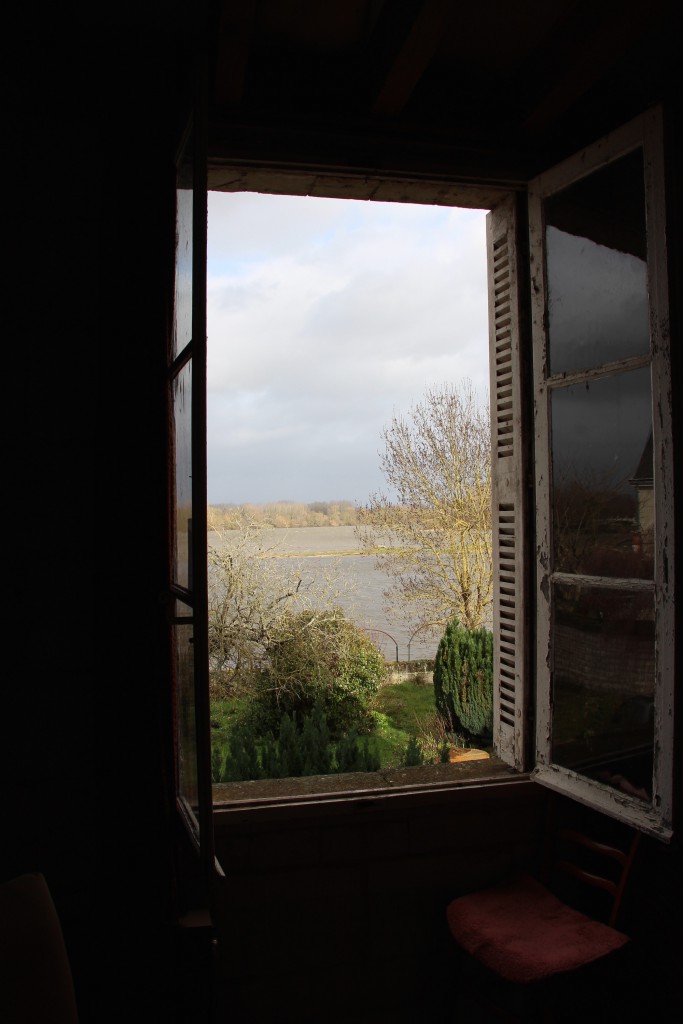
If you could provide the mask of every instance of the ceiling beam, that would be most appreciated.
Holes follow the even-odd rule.
[[[663,0],[653,0],[645,6],[641,0],[622,0],[597,6],[591,0],[590,12],[584,9],[582,21],[571,26],[564,25],[546,45],[539,60],[529,76],[532,83],[545,82],[546,86],[536,90],[541,99],[529,111],[522,123],[522,130],[528,138],[538,136],[582,98],[631,47],[641,39],[662,12]],[[573,29],[571,48],[567,41],[567,33]]]
[[[241,0],[237,5],[229,0],[224,0],[221,10],[215,50],[216,61],[213,88],[213,98],[215,105],[219,108],[234,106],[241,102],[244,95],[246,76],[255,17],[256,0]]]
[[[442,38],[445,24],[453,5],[449,0],[424,0],[407,34],[395,52],[372,105],[372,114],[392,116],[402,111],[424,73],[433,59]]]

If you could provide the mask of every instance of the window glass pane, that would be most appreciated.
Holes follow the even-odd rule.
[[[545,202],[549,349],[550,373],[580,370],[647,353],[649,349],[649,319],[646,268],[646,247],[642,151],[638,150],[553,196]]]
[[[191,555],[192,499],[191,407],[191,389],[192,363],[187,363],[173,381],[173,403],[175,458],[175,521],[174,554],[174,582],[187,588],[192,588]]]
[[[645,368],[554,390],[551,395],[551,420],[553,471],[552,492],[554,569],[558,571],[628,578],[651,578],[653,574],[653,536],[654,532],[651,391],[650,369]]]
[[[177,211],[176,216],[176,247],[175,294],[173,344],[173,358],[175,358],[190,341],[192,334],[192,242],[193,220],[193,192],[191,188],[178,188],[176,192]]]
[[[173,628],[174,634],[177,747],[178,755],[178,793],[194,811],[198,805],[198,787],[196,719],[194,669],[193,628],[192,623],[176,623]],[[176,616],[191,616],[191,609],[176,601]]]
[[[602,588],[555,584],[553,588],[553,661],[552,762],[599,780],[628,794],[647,801],[651,800],[654,733],[654,685],[655,681],[654,596],[652,592],[626,592]]]

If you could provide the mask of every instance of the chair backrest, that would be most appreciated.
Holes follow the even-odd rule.
[[[60,923],[45,878],[40,874],[24,874],[0,885],[0,1020],[20,1024],[77,1024],[78,1017],[70,967]]]
[[[597,830],[588,829],[585,824],[561,821],[556,807],[550,806],[541,876],[546,885],[568,902],[579,903],[579,908],[587,911],[614,927],[618,919],[626,886],[640,842],[640,833],[632,828],[606,835]],[[599,891],[602,895],[599,900],[590,898],[589,891]],[[567,879],[572,879],[572,887],[565,884]]]

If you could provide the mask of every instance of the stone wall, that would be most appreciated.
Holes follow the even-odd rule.
[[[433,685],[433,678],[434,660],[422,660],[411,662],[391,662],[386,665],[388,673],[384,685],[393,685],[406,681],[428,685]]]

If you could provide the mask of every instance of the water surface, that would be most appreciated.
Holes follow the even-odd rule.
[[[387,660],[416,660],[435,657],[440,636],[429,637],[423,632],[411,637],[413,631],[397,617],[392,617],[385,608],[383,593],[391,583],[386,574],[376,569],[374,556],[356,554],[360,548],[353,526],[335,527],[304,527],[285,529],[262,529],[258,534],[260,546],[271,557],[283,558],[300,566],[304,581],[334,577],[342,578],[345,585],[338,600],[348,617],[360,627],[373,632],[373,639],[381,648]],[[210,531],[208,538],[209,545],[218,546],[222,538]],[[226,531],[223,536],[227,539],[234,531]]]

